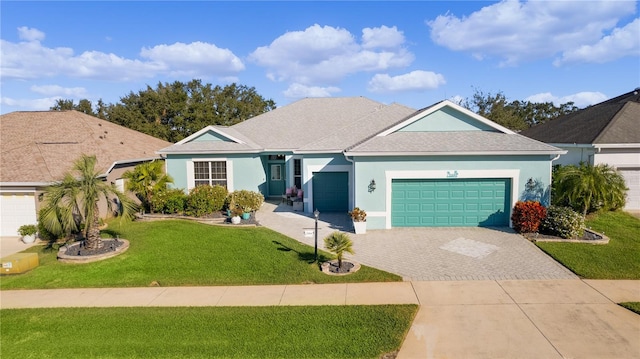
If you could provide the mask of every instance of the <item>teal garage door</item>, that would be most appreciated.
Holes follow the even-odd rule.
[[[313,187],[313,202],[314,208],[321,212],[348,212],[348,172],[314,172],[312,181]]]
[[[392,227],[451,226],[508,226],[510,209],[510,179],[404,179],[392,181]]]

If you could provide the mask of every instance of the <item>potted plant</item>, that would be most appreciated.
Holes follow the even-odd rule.
[[[231,210],[231,222],[234,224],[239,224],[241,221],[241,215],[243,215],[244,211],[240,206],[233,206]]]
[[[353,222],[354,229],[356,234],[366,234],[366,216],[367,216],[366,212],[358,207],[355,207],[349,214]]]
[[[35,240],[35,236],[37,232],[37,226],[33,224],[26,224],[28,225],[23,225],[19,227],[18,232],[22,237],[22,241],[25,243],[33,243]]]

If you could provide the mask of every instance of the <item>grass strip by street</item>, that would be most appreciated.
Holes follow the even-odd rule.
[[[154,222],[111,222],[105,233],[113,237],[117,236],[130,240],[130,247],[128,251],[116,257],[97,262],[84,264],[67,264],[56,261],[57,251],[37,245],[27,250],[38,253],[40,265],[31,271],[20,275],[3,276],[0,282],[0,289],[43,289],[97,287],[133,287],[148,286],[155,282],[161,286],[200,286],[362,282],[377,282],[402,281],[397,275],[364,266],[356,273],[346,276],[329,276],[321,272],[314,261],[314,248],[264,227],[236,227],[214,226],[183,220],[169,220]],[[329,253],[319,250],[319,262],[332,258]]]
[[[548,242],[536,242],[537,246],[568,268],[581,277],[591,279],[640,279],[640,219],[622,211],[598,213],[587,218],[586,225],[591,228],[606,235],[611,239],[607,245],[598,245],[574,243]]]
[[[40,309],[2,309],[2,331],[1,344],[3,357],[14,358],[208,358],[378,358],[383,354],[398,350],[417,311],[417,305],[386,305],[380,306],[265,307],[143,308],[82,308]]]

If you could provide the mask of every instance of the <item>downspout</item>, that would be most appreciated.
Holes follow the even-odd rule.
[[[554,161],[560,158],[561,155],[560,154],[556,154],[555,157],[551,159],[550,164],[549,181],[549,195],[548,202],[549,206],[551,205],[552,189],[552,183],[553,165],[553,161]]]
[[[355,207],[355,194],[356,190],[355,185],[356,177],[355,179],[356,174],[355,169],[355,163],[353,159],[351,159],[347,156],[345,151],[343,151],[343,155],[344,155],[346,161],[350,162],[352,165],[353,181],[350,185],[353,190],[352,198],[350,199],[352,202],[351,207]]]

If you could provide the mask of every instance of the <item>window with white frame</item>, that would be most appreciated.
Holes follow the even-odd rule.
[[[301,189],[302,187],[302,172],[301,159],[294,159],[294,172],[293,170],[294,176],[294,184],[296,188]]]
[[[193,161],[194,169],[194,182],[195,186],[208,185],[220,185],[227,188],[227,170],[226,161]]]

